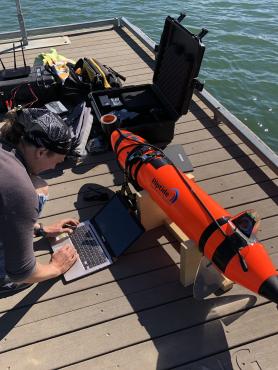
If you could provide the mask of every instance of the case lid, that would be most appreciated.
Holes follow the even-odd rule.
[[[160,42],[156,65],[153,78],[153,83],[164,96],[179,116],[180,115],[187,113],[194,89],[202,60],[205,49],[200,37],[191,33],[176,20],[169,16],[166,19]]]

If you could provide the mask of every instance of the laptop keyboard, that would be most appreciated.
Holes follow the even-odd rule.
[[[101,264],[108,261],[108,259],[96,238],[88,229],[89,228],[85,225],[77,228],[70,236],[70,238],[79,255],[79,257],[83,265],[86,270],[93,267]]]

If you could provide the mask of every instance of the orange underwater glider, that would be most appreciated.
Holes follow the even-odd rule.
[[[246,211],[234,216],[223,208],[196,184],[174,166],[161,150],[149,144],[142,138],[128,131],[116,129],[111,136],[111,143],[120,165],[126,173],[129,180],[137,188],[145,189],[151,197],[173,222],[177,224],[184,233],[198,245],[200,250],[226,277],[250,290],[263,296],[273,302],[278,303],[278,273],[262,244],[255,238],[254,234],[257,223],[256,214],[250,211]]]

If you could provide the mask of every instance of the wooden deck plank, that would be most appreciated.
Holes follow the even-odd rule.
[[[181,144],[185,144],[188,142],[198,142],[203,140],[207,140],[213,138],[217,139],[218,137],[227,136],[229,136],[220,129],[222,128],[215,126],[217,127],[212,127],[209,129],[203,129],[196,131],[191,131],[186,133],[186,135],[179,134],[175,135],[174,140],[173,138],[173,143]],[[178,126],[179,129],[183,129],[181,128],[187,125],[186,121],[185,123],[180,123]],[[232,134],[232,132],[229,133]]]
[[[258,211],[263,218],[268,218],[277,215],[277,196],[274,196],[272,201],[265,192],[257,185],[252,185],[242,189],[238,189],[237,192],[240,192],[242,197],[244,198],[244,202],[236,203],[236,199],[232,199],[225,201],[227,196],[233,198],[233,190],[228,190],[214,195],[213,197],[226,209],[234,214],[238,213],[240,211],[250,208],[258,209]],[[53,221],[60,217],[68,217],[67,215],[78,217],[83,220],[94,215],[102,205],[94,201],[92,205],[90,202],[80,201],[77,207],[78,195],[71,195],[61,200],[58,199],[58,204],[53,206],[56,211],[50,210],[53,208],[50,205],[52,201],[49,201],[42,219],[48,223]],[[111,188],[105,188],[105,192],[114,191],[117,189],[112,186]],[[261,185],[268,187],[272,182],[266,182]],[[277,228],[274,224],[272,228],[274,233]],[[57,211],[59,204],[61,208]],[[234,204],[229,202],[234,201]],[[252,192],[252,194],[248,193]]]
[[[149,65],[145,61],[137,59],[139,58],[135,51],[131,51],[127,49],[120,53],[116,53],[116,54],[112,59],[111,54],[104,55],[102,52],[97,52],[97,49],[92,48],[92,51],[89,51],[87,47],[82,50],[76,49],[75,53],[74,55],[70,54],[65,51],[58,49],[58,52],[66,57],[71,58],[75,61],[82,57],[93,57],[105,64],[111,64],[111,67],[119,68],[122,66],[126,69],[132,70],[133,65],[137,65],[138,60],[139,65],[145,68]],[[34,64],[35,59],[39,54],[43,52],[48,53],[50,48],[48,48],[43,50],[43,49],[38,51],[32,55],[27,56],[26,61],[27,64],[32,65]],[[13,59],[5,57],[2,57],[6,67],[13,67]],[[147,62],[151,65],[154,63],[151,60]],[[126,61],[127,58],[129,61],[129,65]],[[117,49],[115,47],[114,51]],[[20,61],[17,62],[20,63]]]
[[[213,157],[214,162],[227,161],[227,154],[224,157],[224,152],[230,154],[229,159],[233,159],[241,164],[248,169],[248,158],[241,158],[246,156],[250,157],[249,161],[254,162],[252,166],[261,166],[266,164],[257,156],[252,153],[254,152],[238,139],[236,135],[232,134],[230,136],[222,135],[220,143],[220,138],[217,139],[213,138],[205,140],[182,143],[185,150],[191,161],[193,161],[196,156],[196,165],[194,165],[194,171],[198,165],[197,161],[199,161],[201,166],[207,163],[200,162],[200,158],[204,157],[206,152],[210,152]],[[95,166],[103,163],[109,165],[110,165],[111,161],[115,160],[115,154],[111,151],[103,154],[89,155],[84,158],[82,162],[78,162],[76,167],[73,163],[67,161],[61,165],[54,171],[48,171],[49,178],[58,176],[62,174],[61,170],[73,167],[73,171],[78,173],[85,172],[87,169],[82,170],[84,165],[86,166],[90,165]],[[179,136],[182,138],[188,134]],[[215,166],[214,170],[217,171],[217,167]],[[181,139],[187,141],[188,139]],[[176,142],[172,142],[173,145]],[[227,151],[223,151],[224,148]],[[218,150],[222,149],[222,151]]]
[[[158,342],[154,344],[149,341],[135,346],[130,347],[70,366],[65,369],[84,370],[104,370],[111,369],[132,370],[151,369],[161,370],[170,368],[174,370],[230,370],[239,369],[240,365],[242,369],[277,370],[277,357],[278,335],[274,335],[269,337],[234,348],[229,351],[224,351],[214,355],[205,358],[199,361],[194,361],[190,362],[182,352],[185,344],[182,340],[176,342],[172,340],[171,336],[163,338]],[[180,365],[185,362],[188,365]]]
[[[71,44],[67,45],[62,45],[55,47],[57,51],[61,54],[65,56],[72,55],[71,59],[76,59],[74,55],[88,55],[89,58],[91,56],[87,53],[97,53],[98,55],[102,54],[104,58],[106,56],[110,57],[109,51],[112,50],[113,51],[117,50],[119,53],[118,55],[124,54],[130,51],[130,48],[118,37],[114,37],[108,41],[99,39],[98,42],[95,41],[90,38],[86,38],[86,45],[83,43],[84,39],[81,40],[82,44],[78,43],[81,42],[74,37]],[[30,49],[25,51],[25,57],[29,63],[35,59],[39,53],[44,53],[50,51],[50,47],[46,47],[39,49]],[[13,64],[13,53],[4,54],[4,62]],[[134,51],[131,52],[135,53]]]
[[[51,200],[87,191],[85,185],[89,186],[90,183],[97,184],[96,187],[110,187],[121,184],[123,180],[123,176],[122,172],[118,167],[116,163],[112,162],[110,166],[102,165],[92,168],[88,166],[88,171],[81,174],[77,174],[70,170],[65,170],[63,177],[63,182],[57,182],[60,181],[56,178],[57,183],[49,181],[50,186],[49,191],[51,196],[50,199]],[[263,183],[269,180],[273,180],[277,179],[277,175],[266,166],[252,168],[248,171],[239,171],[235,173],[222,175],[215,178],[206,179],[198,181],[198,183],[207,193],[212,194],[250,185]],[[195,175],[197,179],[199,178]]]
[[[247,172],[243,171],[239,172],[235,174],[231,174],[222,176],[220,176],[216,179],[212,179],[200,181],[198,183],[204,190],[210,194],[214,194],[218,192],[225,191],[229,189],[233,189],[238,187],[242,187],[256,183],[258,184],[270,180],[277,179],[278,176],[271,170],[267,166],[263,166],[259,168],[254,168]]]
[[[196,131],[197,126],[195,125],[201,124],[200,130],[201,129],[205,129],[212,130],[212,132],[214,132],[213,130],[220,131],[218,132],[222,135],[224,133],[229,134],[233,133],[231,129],[221,123],[217,124],[213,118],[209,116],[210,112],[204,109],[200,115],[195,112],[192,108],[191,113],[194,118],[194,123],[189,124],[187,120],[188,114],[181,116],[181,117],[177,122],[175,128],[175,134],[177,135],[188,132],[195,131]],[[186,122],[186,126],[185,124],[180,124],[183,123]]]
[[[205,366],[214,370],[231,369],[236,369],[240,366],[244,368],[265,370],[277,370],[277,354],[278,336],[274,335],[254,342],[248,343],[244,345],[206,359],[183,366],[179,366],[174,370],[198,370]],[[229,366],[230,361],[232,367]]]
[[[200,158],[199,160],[200,166],[194,167],[194,175],[198,181],[210,179],[215,178],[217,182],[217,177],[227,174],[239,172],[243,170],[248,171],[253,168],[258,168],[264,165],[264,163],[257,155],[243,156],[234,154],[231,158],[223,159],[223,161],[219,161],[219,153],[223,157],[224,149],[221,150],[214,150],[215,160],[208,164],[205,163],[205,159],[202,163]],[[229,148],[231,153],[231,148]],[[205,157],[205,154],[202,156]]]
[[[158,271],[151,273],[154,280],[145,275],[128,279],[123,285],[114,283],[107,284],[94,288],[68,295],[58,297],[50,302],[45,301],[30,307],[27,311],[26,307],[7,313],[3,313],[0,318],[0,337],[5,338],[0,347],[0,352],[4,352],[50,338],[58,335],[62,335],[91,326],[100,324],[135,313],[139,313],[144,310],[148,310],[174,302],[179,302],[187,308],[184,313],[189,327],[196,325],[196,315],[192,318],[193,313],[201,309],[202,311],[198,316],[202,317],[203,310],[208,312],[205,322],[234,312],[252,308],[266,302],[263,298],[258,296],[250,297],[248,290],[236,285],[233,290],[217,300],[220,307],[215,308],[215,299],[201,302],[194,300],[191,296],[191,288],[185,289],[178,280],[178,267],[171,266],[165,271]],[[138,283],[144,283],[137,292],[132,283],[139,289]],[[226,307],[224,313],[221,305]],[[29,334],[26,338],[26,329]],[[173,274],[168,276],[167,272]],[[213,301],[213,308],[210,306]],[[188,315],[190,310],[192,315]]]
[[[237,157],[250,156],[250,162],[251,160],[251,155],[254,159],[253,153],[245,144],[233,145],[226,148],[220,145],[217,145],[217,139],[212,138],[204,141],[209,143],[209,148],[201,142],[204,147],[200,153],[200,146],[198,150],[196,142],[192,147],[190,143],[182,144],[185,150],[194,166],[194,168],[203,165],[207,165],[203,153],[210,155],[210,163],[224,161],[232,158],[237,159]],[[60,176],[63,169],[66,175],[70,170],[77,175],[85,173],[91,168],[94,167],[97,172],[95,174],[106,173],[109,171],[111,165],[111,171],[114,171],[115,167],[115,155],[112,151],[103,155],[87,156],[83,162],[79,162],[75,165],[68,162],[63,165],[58,167],[55,171],[49,171],[44,177],[52,184],[60,180]],[[263,162],[256,161],[256,165],[263,165]],[[196,148],[197,153],[194,152],[194,145]],[[210,150],[210,146],[215,148]]]
[[[228,152],[223,148],[210,151],[210,164],[206,163],[204,156],[198,153],[195,160],[193,155],[189,155],[191,162],[193,162],[195,178],[199,181],[206,180],[242,171],[243,170],[248,171],[252,169],[261,167],[265,165],[257,156],[252,154],[244,155],[237,149],[237,145],[230,148],[229,146],[229,153],[234,155],[228,159],[223,155]],[[66,163],[60,166],[54,171],[50,171],[43,176],[48,182],[49,185],[61,184],[61,183],[69,181],[74,181],[81,178],[87,177],[104,175],[111,172],[118,176],[119,168],[116,163],[114,154],[110,152],[102,156],[89,156],[82,162],[75,164]],[[219,166],[219,162],[223,162],[222,165]],[[220,155],[223,160],[218,159]],[[185,148],[188,149],[187,145]],[[218,166],[215,165],[216,162]]]
[[[19,303],[21,305],[30,304],[40,300],[51,299],[61,295],[71,294],[78,291],[121,280],[138,275],[147,273],[179,263],[179,254],[170,242],[169,244],[161,245],[161,247],[148,249],[135,254],[136,256],[130,253],[122,256],[117,262],[110,267],[92,275],[88,276],[65,285],[63,283],[60,279],[53,280],[45,283],[41,283],[37,290],[34,292],[34,287],[29,288],[13,296],[5,298],[1,300],[1,311],[5,311],[10,308],[14,308]],[[38,262],[45,262],[49,260],[49,258],[46,254],[38,258]]]
[[[245,204],[249,202],[254,202],[255,200],[264,199],[268,198],[269,196],[274,197],[278,195],[277,180],[272,181],[267,181],[260,185],[256,184],[247,186],[241,189],[234,189],[230,191],[223,193],[215,194],[215,199],[226,208],[234,206],[240,204]]]
[[[0,316],[0,336],[3,338],[9,329],[8,337],[11,334],[13,326],[26,328],[27,324],[36,323],[47,318],[59,317],[59,321],[64,319],[60,316],[64,313],[78,314],[78,310],[85,308],[94,308],[98,305],[102,304],[111,305],[112,300],[114,305],[117,300],[132,303],[134,312],[143,309],[143,305],[147,303],[150,307],[160,305],[170,301],[170,295],[175,294],[175,300],[190,297],[192,293],[191,287],[185,289],[178,280],[179,274],[179,269],[178,265],[171,265],[171,266],[144,274],[125,279],[120,282],[113,282],[79,291],[66,295],[57,296],[54,300],[47,300],[41,299],[39,304],[30,305],[33,303],[29,301],[29,307],[26,309],[26,301],[24,307],[14,310],[8,313],[5,311]],[[240,294],[250,293],[245,289],[235,284],[233,289],[224,296],[228,299],[233,298],[235,295],[238,300]],[[100,309],[99,311],[108,315],[113,315],[114,310],[110,311]],[[257,297],[256,305],[261,304],[263,302],[261,297]],[[102,314],[99,321],[108,321]],[[254,303],[248,302],[247,306],[252,308]],[[32,335],[28,340],[35,341]],[[0,351],[5,349],[2,345]],[[118,315],[123,316],[124,312]],[[77,326],[78,320],[75,320]]]
[[[211,150],[206,152],[199,153],[190,155],[190,160],[194,168],[201,166],[206,166],[212,162],[214,170],[212,173],[216,178],[217,174],[218,168],[222,171],[221,166],[225,167],[227,160],[232,159],[239,161],[238,158],[241,159],[242,157],[251,156],[253,152],[246,144],[242,143],[242,144],[223,147],[218,149]],[[198,145],[202,145],[201,141]]]
[[[258,232],[258,238],[264,245],[269,254],[273,254],[278,252],[277,235],[277,207],[273,208],[269,210],[270,216],[266,215],[266,219],[262,217],[261,226]],[[56,214],[45,219],[46,220],[46,224],[51,223],[63,217],[74,217],[78,218],[80,215],[80,211],[73,210],[69,212],[58,215]],[[258,201],[258,207],[252,208],[252,204],[245,204],[239,207],[237,207],[239,211],[244,211],[248,209],[254,209],[258,211],[260,215],[264,215],[260,211],[260,206],[265,200],[261,201]],[[87,219],[93,215],[95,211],[89,207],[82,210],[82,215],[81,220]],[[140,248],[137,248],[138,250],[143,249],[147,249],[153,245],[144,244],[144,246]],[[47,254],[46,250],[37,254],[39,256],[43,256]],[[238,214],[235,212],[233,212],[233,208],[229,209],[230,208],[226,209],[234,215]],[[171,243],[175,243],[175,238],[173,237],[168,239]]]
[[[29,300],[27,303],[28,309],[19,305],[18,310],[9,311],[9,314],[7,315],[8,310],[2,312],[0,318],[2,323],[0,331],[3,334],[2,330],[6,324],[5,319],[9,322],[13,321],[15,327],[22,326],[26,324],[42,320],[49,317],[58,316],[64,313],[69,312],[76,311],[82,308],[88,307],[107,302],[111,302],[115,299],[127,297],[135,295],[145,291],[147,292],[155,288],[159,289],[163,286],[170,286],[181,285],[178,283],[179,271],[179,265],[174,264],[146,273],[126,278],[122,280],[120,285],[116,280],[109,283],[90,287],[76,291],[70,294],[58,295],[53,299],[45,299],[42,297],[38,302]],[[15,297],[11,298],[10,303],[13,304],[21,302]],[[192,294],[191,289],[183,292],[184,296]],[[182,286],[181,289],[185,290]]]
[[[18,323],[18,325],[6,335],[5,334],[10,328],[6,319],[5,325],[1,325],[0,336],[6,338],[1,346],[0,352],[10,351],[19,347],[26,346],[39,341],[47,340],[53,337],[69,334],[77,330],[81,330],[98,325],[136,313],[140,316],[144,311],[151,310],[164,310],[164,306],[175,304],[178,308],[180,305],[185,308],[184,315],[187,327],[191,327],[200,323],[200,319],[204,317],[204,311],[208,313],[205,319],[207,321],[245,309],[252,308],[267,301],[260,297],[252,298],[240,287],[227,295],[223,298],[218,298],[219,306],[215,309],[210,309],[215,306],[214,298],[201,303],[188,296],[189,289],[184,289],[180,283],[175,282],[168,284],[162,284],[158,287],[146,290],[135,293],[130,296],[124,295],[98,303],[92,304],[91,298],[94,292],[92,290],[90,296],[86,291],[87,305],[83,305],[77,309],[71,309],[71,304],[78,299],[79,305],[85,297],[78,294],[78,297],[65,297],[58,298],[56,305],[61,304],[64,309],[61,313],[53,312],[52,315],[45,309],[44,316],[38,308],[46,308],[47,302],[42,302],[37,309],[37,313],[41,318],[34,319],[33,312],[29,312],[29,320],[32,319],[31,322]],[[181,309],[177,308],[177,315],[181,314]],[[98,296],[103,292],[98,288]],[[69,303],[65,308],[65,301]],[[26,329],[29,334],[26,338]],[[43,320],[39,324],[38,320]]]
[[[180,283],[173,283],[135,293],[131,296],[127,296],[125,291],[125,297],[122,292],[120,297],[112,299],[111,296],[115,296],[113,289],[109,290],[110,296],[106,295],[108,300],[93,304],[92,298],[96,289],[99,295],[107,294],[107,285],[95,289],[91,289],[90,292],[86,291],[86,296],[78,294],[78,298],[74,295],[55,299],[55,308],[58,305],[68,303],[67,307],[59,314],[55,312],[51,316],[48,310],[48,302],[44,302],[39,305],[37,312],[42,316],[41,309],[44,309],[44,316],[40,323],[33,318],[33,312],[29,312],[29,317],[32,318],[32,322],[22,324],[11,330],[7,319],[3,318],[5,325],[1,325],[0,336],[5,338],[1,345],[0,352],[10,351],[19,347],[29,345],[38,341],[46,340],[58,335],[64,335],[71,332],[84,329],[89,326],[100,325],[103,323],[144,310],[149,309],[155,306],[167,304],[172,301],[176,301],[183,298],[185,290]],[[87,306],[71,309],[72,304],[76,301],[80,304],[86,297]],[[117,291],[120,295],[120,284],[113,284]],[[26,337],[26,329],[28,332],[28,337]],[[4,334],[8,331],[7,335]]]
[[[278,197],[274,197],[274,198],[263,199],[263,200],[252,202],[247,205],[242,206],[242,205],[229,208],[229,210],[232,214],[236,215],[237,213],[241,212],[243,208],[247,206],[250,209],[256,209],[261,216],[261,217],[266,218],[277,215],[278,213],[277,205],[278,203]]]
[[[143,258],[154,256],[156,252],[160,263],[153,264],[153,268],[149,268],[149,264],[138,271],[137,262],[137,254],[129,256],[129,259],[117,262],[118,268],[125,267],[125,262],[131,263],[134,267],[134,273],[128,274],[128,273],[120,275],[112,269],[113,276],[109,275],[106,270],[104,270],[65,286],[59,281],[48,282],[33,286],[13,296],[8,297],[1,300],[1,312],[4,313],[10,309],[16,310],[12,315],[5,315],[8,319],[17,317],[17,311],[23,308],[23,314],[33,309],[31,305],[44,302],[50,302],[50,313],[56,311],[53,307],[54,301],[59,300],[67,302],[72,297],[73,302],[75,302],[76,293],[87,296],[87,294],[91,295],[91,301],[93,305],[107,300],[108,295],[110,288],[118,285],[125,295],[130,293],[146,289],[146,284],[150,284],[149,288],[163,284],[168,281],[176,281],[179,268],[178,261],[173,261],[173,258],[166,256],[165,251],[168,255],[169,247],[170,246],[166,245],[163,252],[160,247],[154,248],[151,253],[142,253]],[[278,251],[270,256],[278,267]],[[235,286],[231,293],[233,295],[245,288]],[[43,256],[39,261],[47,260],[49,256]],[[111,300],[115,298],[114,294],[110,293]],[[58,315],[61,311],[57,306],[56,310]],[[118,295],[118,289],[115,287],[115,294]],[[5,320],[2,317],[2,323],[4,327]],[[142,265],[141,259],[139,257],[139,265]],[[35,321],[39,316],[35,313]],[[161,252],[165,255],[161,259]],[[78,303],[79,307],[82,307],[82,303]],[[85,305],[88,300],[88,296],[85,300]],[[61,309],[65,309],[63,303]],[[38,307],[33,310],[37,312]],[[68,302],[66,306],[69,310]],[[190,289],[189,296],[192,293]],[[276,244],[277,237],[274,241]],[[21,315],[18,320],[21,320]]]
[[[213,127],[217,126],[213,118],[213,114],[210,110],[204,109],[203,112],[203,117],[199,117],[197,118],[195,112],[194,114],[194,110],[189,109],[189,110],[187,114],[183,115],[177,120],[175,128],[175,133],[178,128],[180,123],[187,122],[187,125],[183,127],[183,132],[198,130],[205,128]],[[222,124],[217,125],[221,127]],[[196,121],[193,124],[192,121]]]
[[[219,149],[223,149],[227,148],[226,151],[231,152],[231,155],[235,155],[235,157],[246,154],[250,155],[253,151],[234,134],[228,135],[221,135],[216,138],[213,137],[205,139],[195,140],[191,136],[190,139],[187,135],[182,135],[177,138],[179,144],[183,145],[186,152],[189,155],[191,160],[193,161],[195,157],[201,157],[201,154]],[[221,152],[218,155],[218,161],[222,160]],[[198,166],[198,162],[196,162],[196,166]],[[173,143],[177,142],[175,140]],[[243,148],[243,150],[240,149]]]
[[[61,48],[63,50],[69,50],[70,54],[74,54],[76,48],[79,49],[85,49],[86,47],[95,46],[95,48],[102,50],[103,48],[110,49],[106,46],[112,46],[116,43],[122,46],[117,51],[130,47],[132,49],[130,46],[117,31],[113,30],[105,30],[105,32],[97,32],[81,33],[78,35],[71,35],[64,33],[63,35],[68,37],[70,42],[69,44],[58,45],[57,47]],[[32,56],[36,55],[37,50],[44,50],[49,48],[47,47],[43,47],[39,49],[29,49],[25,50],[26,56],[30,55]],[[133,45],[136,50],[143,51],[151,56],[154,55],[144,46],[139,46],[139,43]],[[44,38],[50,38],[51,34],[39,38],[43,41]],[[3,54],[7,57],[13,56],[11,52],[7,54]],[[30,40],[34,39],[31,36]],[[132,41],[128,42],[132,44]]]
[[[196,177],[200,177],[200,179],[205,180],[206,176],[201,175],[206,172],[206,167],[209,168],[208,173],[212,174],[213,164],[223,162],[223,164],[219,169],[215,167],[216,172],[214,177],[221,176],[228,172],[224,169],[230,165],[229,169],[233,172],[237,172],[243,169],[246,169],[263,166],[265,164],[244,144],[240,144],[231,146],[233,147],[214,149],[204,153],[210,158],[206,162],[206,157],[204,157],[203,153],[189,154],[189,157],[194,167],[194,172]],[[109,172],[117,171],[117,167],[114,154],[111,152],[104,156],[89,156],[82,162],[72,165],[68,162],[54,171],[49,171],[44,177],[51,185],[62,182],[75,180],[80,176],[107,174]],[[183,145],[188,155],[188,153],[189,145]],[[65,176],[62,181],[61,175]]]
[[[49,314],[61,314],[61,310],[67,312],[71,310],[69,303],[72,299],[72,311],[83,306],[81,298],[84,294],[84,307],[91,300],[92,305],[111,299],[117,298],[120,291],[124,296],[145,290],[171,282],[176,281],[179,272],[178,259],[173,259],[172,251],[167,242],[163,248],[160,246],[138,253],[132,253],[128,258],[122,257],[117,263],[111,271],[104,270],[67,285],[63,285],[61,281],[55,281],[42,283],[31,287],[13,296],[1,299],[1,312],[4,314],[10,309],[14,310],[10,314],[0,316],[1,328],[6,327],[11,321],[15,324],[23,319],[23,324],[42,319],[49,306]],[[274,262],[278,267],[277,236],[272,245],[276,247],[276,252],[272,256]],[[144,266],[144,258],[152,258],[156,255],[157,262],[152,264],[148,263]],[[232,295],[239,293],[240,287],[236,286],[231,292]],[[49,256],[43,256],[38,260],[41,262],[47,260]],[[44,301],[46,309],[39,309]],[[34,318],[30,321],[30,315]],[[8,323],[5,322],[5,316],[8,321]],[[26,314],[26,318],[22,317]],[[128,269],[127,264],[130,265]],[[30,309],[31,314],[28,313]]]
[[[179,354],[176,359],[187,361],[191,361],[225,350],[230,347],[238,346],[256,339],[262,339],[267,336],[275,335],[278,330],[277,310],[274,304],[265,304],[244,312],[244,317],[240,318],[241,314],[233,314],[225,318],[213,320],[203,324],[203,320],[208,316],[208,307],[197,305],[198,314],[185,304],[184,300],[171,303],[146,311],[142,311],[139,315],[133,314],[97,325],[73,332],[65,336],[55,337],[45,341],[36,343],[1,354],[2,366],[15,368],[20,361],[21,369],[34,368],[49,369],[63,366],[78,362],[148,340],[152,338],[153,345],[161,352],[166,335],[178,331],[171,335],[171,350],[179,350]],[[229,304],[218,306],[217,312],[223,309],[223,316],[229,309]],[[159,362],[166,361],[168,351],[164,347]],[[143,359],[141,359],[141,365],[143,365]],[[172,361],[171,366],[175,365]]]
[[[277,185],[278,181],[277,179],[273,181],[265,181],[259,184],[253,184],[245,186],[241,188],[236,187],[231,190],[224,191],[214,194],[214,198],[225,208],[233,207],[241,204],[245,204],[259,200],[266,199],[270,196],[275,197],[278,195]],[[73,186],[69,187],[69,191],[73,190],[72,195],[65,195],[61,198],[57,198],[53,200],[48,201],[43,211],[43,217],[47,217],[56,213],[60,213],[63,211],[69,211],[77,207],[87,206],[89,202],[83,199],[82,193],[78,192],[80,181],[76,179],[77,185],[76,191]],[[108,181],[106,186],[111,188],[108,190],[112,191],[120,187],[114,187],[109,181],[112,177],[107,174],[105,177]],[[88,181],[86,177],[84,186],[88,186],[85,184],[94,184],[93,180]],[[66,188],[67,183],[61,186],[61,191]],[[108,192],[107,188],[105,192]],[[101,179],[99,181],[101,184]]]
[[[132,48],[123,41],[119,35],[117,35],[115,31],[112,31],[111,36],[113,35],[112,40],[108,42],[106,38],[100,38],[96,41],[96,34],[83,36],[81,39],[76,36],[70,38],[71,44],[67,45],[57,46],[56,48],[59,53],[69,58],[76,60],[82,56],[93,57],[99,59],[104,63],[117,63],[112,65],[116,67],[126,55],[131,62],[137,60],[143,65],[147,65],[143,58],[138,58],[138,53],[143,51],[138,47],[136,48]],[[25,52],[26,62],[32,65],[39,53],[44,52],[49,52],[50,48],[30,49]],[[3,54],[3,60],[7,68],[8,67],[12,67],[13,63],[13,58],[12,53]],[[152,64],[153,55],[148,49],[144,48],[143,53],[148,59],[148,63]],[[132,70],[132,65],[129,69]]]
[[[259,238],[264,239],[269,238],[273,238],[278,236],[278,227],[277,229],[278,221],[278,215],[277,215],[264,219],[262,219],[261,223],[261,227],[259,232],[258,234]]]

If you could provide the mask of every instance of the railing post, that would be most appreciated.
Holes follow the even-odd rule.
[[[23,14],[21,9],[21,5],[20,0],[16,0],[17,15],[19,24],[20,30],[21,33],[23,46],[24,46],[28,45],[28,41],[27,34],[26,32],[24,19]]]

